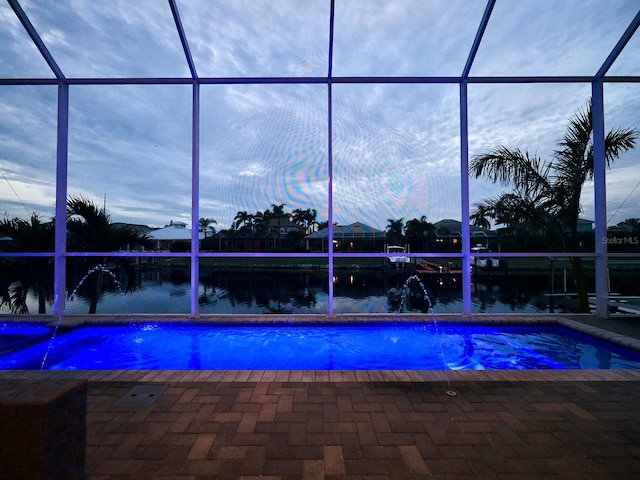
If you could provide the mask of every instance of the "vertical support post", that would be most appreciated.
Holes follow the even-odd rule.
[[[65,312],[66,292],[66,211],[67,187],[68,151],[69,94],[69,84],[63,81],[58,81],[58,90],[57,131],[56,174],[56,195],[55,218],[54,277],[54,301],[53,310],[55,315],[61,315]]]
[[[334,294],[334,286],[333,282],[334,270],[333,226],[333,164],[332,119],[332,75],[333,53],[334,20],[335,8],[335,0],[331,0],[330,6],[328,68],[327,70],[328,104],[328,181],[328,267],[328,316],[333,318],[334,314],[333,306]]]
[[[192,205],[191,246],[191,253],[190,257],[191,267],[190,312],[191,317],[196,317],[198,313],[199,266],[199,162],[199,155],[200,97],[200,84],[194,79],[192,94],[192,184],[191,188],[192,194]]]
[[[471,272],[470,255],[471,249],[469,210],[470,212],[469,189],[468,158],[468,84],[465,78],[461,80],[460,87],[460,124],[461,160],[460,170],[461,178],[461,213],[462,253],[462,283],[463,305],[463,315],[466,317],[471,316],[472,311],[471,292]]]
[[[334,272],[334,263],[333,224],[333,167],[332,144],[332,84],[330,80],[328,83],[328,243],[327,247],[328,255],[328,314],[331,318],[334,314],[333,308],[334,290],[333,280]]]
[[[593,136],[594,173],[595,232],[595,249],[596,257],[595,261],[596,289],[596,314],[601,318],[608,318],[608,297],[609,293],[608,282],[608,259],[606,237],[607,228],[606,209],[606,176],[604,116],[604,103],[603,82],[601,78],[592,81],[592,114]]]

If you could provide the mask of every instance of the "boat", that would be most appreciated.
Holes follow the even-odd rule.
[[[391,266],[395,267],[397,269],[408,267],[411,262],[410,257],[406,255],[406,251],[405,247],[396,245],[389,245],[386,249],[386,253],[396,254],[387,258]]]
[[[494,270],[498,270],[500,266],[500,262],[497,258],[493,258],[489,256],[484,256],[484,255],[492,252],[487,247],[480,244],[478,244],[471,248],[471,252],[470,261],[472,272]],[[482,253],[483,256],[474,256]]]

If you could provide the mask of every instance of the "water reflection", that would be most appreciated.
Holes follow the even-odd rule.
[[[198,291],[199,312],[205,314],[327,314],[329,309],[327,270],[227,269],[208,267],[201,270]],[[189,268],[176,266],[144,270],[137,277],[137,284],[128,289],[126,304],[116,291],[111,291],[107,284],[100,297],[98,313],[177,313],[188,314],[190,310]],[[400,305],[402,289],[408,275],[402,272],[391,272],[375,269],[336,269],[333,280],[334,296],[334,314],[361,313],[396,313]],[[548,277],[544,275],[513,275],[506,279],[502,277],[479,279],[472,284],[473,312],[502,313],[510,312],[525,313],[543,312],[548,310]],[[436,313],[462,313],[462,291],[460,278],[429,276],[422,279]],[[417,283],[411,282],[401,313],[427,313],[429,308]],[[68,305],[67,314],[85,314],[87,310],[84,299],[79,299]],[[563,311],[559,305],[555,311]]]
[[[317,294],[325,289],[326,274],[319,272],[285,272],[269,270],[253,270],[249,272],[220,270],[209,268],[201,272],[199,303],[201,313],[233,313],[239,308],[252,310],[252,313],[323,313],[316,311],[317,303]],[[221,309],[230,309],[230,311],[218,311]]]

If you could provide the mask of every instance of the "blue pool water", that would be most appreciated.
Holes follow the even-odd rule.
[[[116,326],[89,326],[58,334],[53,342],[37,333],[36,339],[18,350],[14,348],[0,350],[0,369],[39,369],[51,342],[44,368],[49,370],[140,369],[324,370],[357,369],[417,369],[432,370],[453,369],[615,369],[640,368],[640,354],[610,345],[559,327],[462,326],[448,323],[435,328],[434,324],[391,323],[358,325],[189,326],[172,324]],[[0,326],[0,337],[6,336]]]
[[[44,326],[39,325],[19,324],[0,324],[0,355],[9,351],[15,350],[32,343],[45,339],[51,338],[52,330]]]

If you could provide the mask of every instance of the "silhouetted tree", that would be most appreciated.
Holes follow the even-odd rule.
[[[401,244],[403,239],[404,219],[400,218],[401,219],[388,219],[388,224],[386,228],[387,238],[390,243],[395,244]]]
[[[200,218],[198,223],[199,227],[199,231],[204,233],[205,240],[207,237],[207,233],[209,229],[209,227],[213,224],[217,224],[216,220],[209,218]],[[215,235],[215,230],[213,232]]]
[[[68,250],[73,251],[100,252],[113,252],[124,249],[134,249],[140,247],[150,250],[156,248],[151,238],[128,225],[114,225],[104,209],[97,207],[93,202],[82,197],[72,197],[67,200],[67,229],[69,233],[68,242]],[[69,264],[77,267],[75,273],[79,279],[96,264],[105,264],[109,258],[110,263],[122,268],[130,280],[134,279],[135,275],[130,263],[126,258],[106,256],[102,258],[79,259]],[[89,313],[96,313],[103,275],[103,271],[99,270],[86,280],[86,290],[90,299]]]
[[[404,227],[404,231],[408,241],[412,248],[412,251],[422,250],[427,251],[428,249],[428,243],[429,239],[435,236],[435,226],[431,223],[427,221],[426,216],[422,215],[419,219],[415,218],[406,222]]]
[[[474,217],[478,217],[480,211],[484,218],[493,218],[497,224],[513,225],[517,224],[527,228],[530,232],[544,237],[551,243],[568,252],[575,252],[578,248],[578,218],[581,211],[580,198],[585,181],[592,179],[594,171],[594,157],[592,135],[592,105],[590,100],[588,104],[570,119],[567,132],[549,161],[544,161],[526,151],[499,146],[484,154],[475,156],[470,163],[470,174],[476,177],[483,177],[513,188],[513,192],[501,194],[498,198],[485,200],[478,205]],[[619,128],[606,133],[605,142],[605,159],[608,167],[623,152],[635,146],[636,130]],[[589,312],[589,307],[581,257],[570,257],[573,268],[579,312]]]
[[[5,308],[14,313],[28,313],[27,298],[30,291],[34,293],[38,300],[38,313],[42,314],[46,313],[46,304],[53,299],[53,257],[46,256],[42,257],[0,257],[0,307]],[[19,218],[5,219],[0,222],[0,237],[5,237],[0,243],[0,252],[53,252],[54,248],[55,229],[53,221],[42,222],[38,214],[33,213],[28,221]]]

